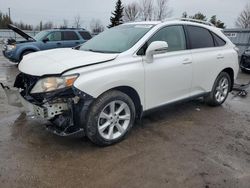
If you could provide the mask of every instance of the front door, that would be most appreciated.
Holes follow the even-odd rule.
[[[150,109],[156,107],[185,98],[190,97],[190,90],[192,83],[192,57],[190,51],[186,49],[186,41],[183,26],[179,25],[175,26],[168,26],[160,30],[149,40],[147,45],[154,41],[166,41],[168,44],[168,52],[163,54],[154,55],[153,62],[151,63],[144,61],[145,73],[145,77],[146,109]]]

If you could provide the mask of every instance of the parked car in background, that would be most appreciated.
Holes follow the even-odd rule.
[[[32,37],[23,31],[13,25],[10,24],[9,27],[11,29],[15,32],[27,40],[21,41],[17,41],[13,39],[9,39],[4,43],[3,48],[3,55],[7,58],[13,62],[19,62],[24,58],[22,57],[30,53],[45,50],[57,48],[71,48],[83,43],[92,38],[89,32],[84,29],[65,28],[61,29],[56,29],[46,30],[42,31],[39,33],[34,37]]]
[[[240,67],[242,71],[246,73],[250,73],[250,46],[249,48],[245,50],[245,51],[242,55],[240,62]]]
[[[104,146],[116,143],[122,140],[132,128],[136,119],[140,119],[145,113],[182,100],[188,100],[199,97],[204,97],[206,103],[212,106],[218,106],[223,104],[232,88],[239,69],[238,54],[233,43],[216,27],[184,20],[178,19],[164,22],[142,22],[128,23],[106,30],[82,45],[79,50],[73,49],[58,49],[39,52],[26,56],[19,65],[20,72],[15,81],[16,92],[25,107],[36,115],[46,119],[53,123],[47,128],[53,132],[61,136],[71,135],[82,131],[93,143]]]

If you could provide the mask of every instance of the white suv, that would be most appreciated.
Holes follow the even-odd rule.
[[[100,145],[109,145],[121,141],[131,129],[136,119],[140,119],[145,112],[182,100],[194,98],[203,96],[208,105],[215,106],[221,105],[226,99],[231,90],[239,69],[237,53],[235,47],[225,35],[216,27],[191,21],[177,20],[162,22],[145,22],[127,23],[105,31],[84,44],[78,49],[58,49],[34,53],[24,57],[19,66],[21,73],[17,76],[14,87],[19,88],[20,97],[23,105],[35,114],[52,122],[47,128],[56,134],[64,136],[82,132],[94,143]]]

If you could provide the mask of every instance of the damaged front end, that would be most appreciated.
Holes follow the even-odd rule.
[[[46,86],[48,86],[44,92],[40,92],[37,85],[43,80],[47,78],[45,77],[33,76],[22,73],[20,73],[16,78],[14,85],[14,90],[2,85],[4,89],[10,105],[19,106],[23,106],[27,112],[29,112],[34,115],[50,121],[53,124],[47,126],[47,129],[58,135],[62,136],[66,136],[78,133],[83,131],[83,127],[85,120],[87,110],[89,106],[93,100],[93,97],[77,89],[73,85],[52,90],[47,88],[51,87],[50,83],[42,83]],[[45,87],[42,85],[42,90]]]

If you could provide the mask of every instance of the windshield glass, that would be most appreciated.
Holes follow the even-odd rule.
[[[38,41],[39,41],[43,40],[45,36],[50,32],[48,31],[43,31],[39,32],[39,33],[35,35],[34,39]]]
[[[102,33],[101,33],[85,43],[81,46],[80,50],[89,51],[99,52],[104,53],[120,53],[125,51],[129,49],[141,39],[153,26],[154,25],[144,25],[140,24],[136,25],[137,24],[133,25],[123,25],[112,28],[107,30]]]

